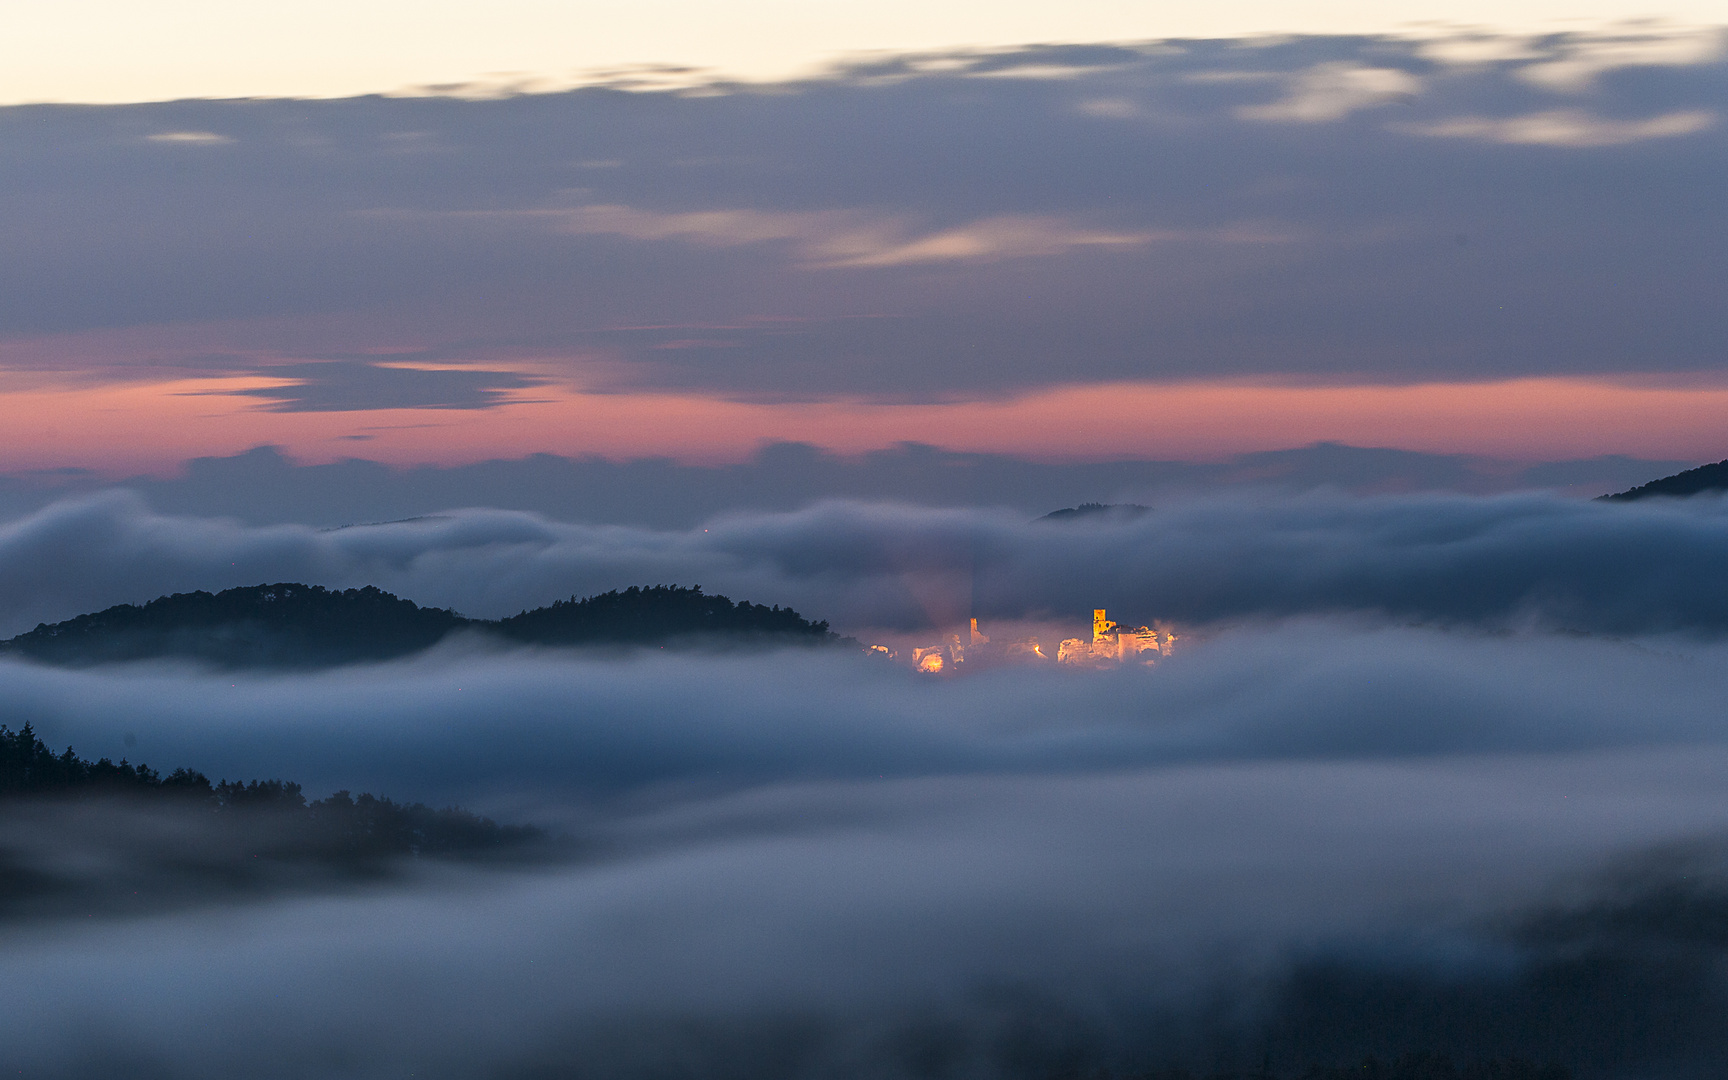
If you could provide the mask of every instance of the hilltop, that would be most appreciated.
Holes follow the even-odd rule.
[[[1087,518],[1102,517],[1132,520],[1148,512],[1152,508],[1138,504],[1108,504],[1092,502],[1050,512],[1037,519],[1038,522],[1064,522]]]
[[[700,587],[631,587],[582,599],[572,598],[484,625],[498,633],[519,642],[546,645],[601,644],[651,644],[676,639],[699,638],[823,644],[839,640],[825,621],[811,623],[793,609],[730,601],[726,596],[704,594]]]
[[[227,666],[313,666],[394,658],[430,647],[456,628],[472,622],[447,609],[425,608],[373,587],[337,591],[298,583],[278,583],[230,589],[214,594],[202,591],[164,596],[143,605],[124,604],[55,624],[44,624],[0,644],[0,649],[55,663],[90,664],[170,656],[198,658]]]
[[[824,645],[842,641],[825,622],[809,622],[791,608],[769,607],[704,593],[700,586],[635,586],[581,599],[575,597],[499,620],[471,619],[444,608],[425,608],[374,587],[338,590],[298,583],[277,583],[210,592],[177,593],[140,605],[124,604],[29,631],[0,643],[0,654],[11,653],[54,664],[81,665],[163,658],[196,659],[228,667],[316,667],[399,658],[428,648],[461,629],[532,645],[791,644]]]
[[[1618,493],[1602,496],[1603,501],[1631,501],[1651,497],[1685,497],[1707,492],[1728,490],[1728,460],[1692,468]]]
[[[17,732],[0,724],[0,910],[0,921],[144,913],[206,903],[261,898],[284,892],[332,890],[403,877],[415,862],[438,861],[490,865],[525,865],[570,857],[572,842],[531,825],[509,825],[454,807],[437,808],[342,790],[309,802],[300,784],[279,779],[211,782],[205,774],[182,766],[164,775],[140,762],[83,759],[69,746],[56,755],[26,722]]]

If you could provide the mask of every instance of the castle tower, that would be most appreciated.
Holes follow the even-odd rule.
[[[1106,609],[1094,609],[1094,621],[1093,644],[1102,644],[1106,638],[1115,632],[1117,628],[1115,623],[1106,618]]]

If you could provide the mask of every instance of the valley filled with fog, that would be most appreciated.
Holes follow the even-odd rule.
[[[1728,200],[1728,27],[1695,0],[1663,12],[1601,0],[1436,4],[1136,4],[499,3],[71,1],[7,19],[1,77],[0,203],[0,1075],[67,1080],[1720,1080],[1728,1047],[1728,461]]]
[[[679,582],[820,618],[862,641],[940,633],[964,620],[1051,634],[1078,632],[1095,607],[1180,628],[1179,648],[1150,668],[1009,667],[935,678],[846,649],[532,649],[459,634],[404,660],[286,673],[171,662],[63,667],[0,659],[0,724],[29,725],[52,748],[229,778],[289,777],[313,797],[358,790],[540,826],[563,843],[554,856],[509,864],[409,859],[370,877],[267,880],[247,893],[186,887],[151,909],[36,912],[0,923],[8,1057],[34,1076],[429,1076],[1048,1077],[1170,1068],[1285,1071],[1415,1051],[1565,1064],[1579,1077],[1703,1076],[1728,1048],[1722,961],[1728,949],[1727,603],[1728,509],[1715,499],[1614,505],[1545,496],[1224,495],[1176,501],[1142,515],[1048,522],[1011,512],[836,501],[782,513],[730,513],[685,530],[568,524],[525,513],[460,509],[413,521],[332,530],[164,515],[132,495],[108,493],[62,503],[0,524],[0,634],[170,592],[290,580],[340,587],[368,584],[484,619],[628,584]],[[0,820],[8,869],[134,882],[207,842],[190,819],[93,813],[44,830],[15,805]]]

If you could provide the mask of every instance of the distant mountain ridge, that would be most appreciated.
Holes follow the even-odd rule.
[[[1662,478],[1625,491],[1599,497],[1605,501],[1631,501],[1651,497],[1685,497],[1706,492],[1728,490],[1728,459],[1714,464],[1704,465]]]
[[[700,586],[634,586],[582,599],[575,597],[500,620],[471,619],[444,608],[424,608],[372,586],[338,591],[300,583],[275,583],[210,592],[177,593],[140,605],[123,604],[54,624],[45,624],[0,643],[0,654],[11,653],[50,663],[84,665],[172,657],[198,659],[228,667],[318,667],[397,658],[425,650],[456,630],[471,630],[528,645],[642,645],[686,642],[825,645],[845,640],[830,632],[828,622],[809,622],[791,608],[769,607],[704,593]]]
[[[734,603],[724,596],[704,594],[700,587],[686,588],[658,586],[605,593],[578,600],[574,597],[484,625],[513,640],[541,645],[610,644],[643,644],[664,641],[671,636],[745,636],[770,639],[835,639],[826,621],[810,623],[791,608],[771,607],[744,602]]]
[[[1056,510],[1037,518],[1036,522],[1062,522],[1098,517],[1130,520],[1149,512],[1151,508],[1140,504],[1112,504],[1089,502],[1073,507]]]

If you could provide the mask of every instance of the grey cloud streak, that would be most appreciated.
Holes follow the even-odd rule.
[[[0,276],[0,364],[136,379],[214,351],[240,355],[236,371],[403,348],[508,374],[512,358],[533,357],[535,373],[616,388],[681,387],[758,399],[856,393],[918,399],[997,394],[1068,381],[1302,374],[1398,382],[1519,375],[1715,371],[1728,336],[1719,305],[1724,210],[1716,194],[1727,139],[1720,36],[1629,31],[1622,41],[1574,35],[1480,42],[1355,37],[1038,48],[988,57],[890,58],[797,84],[696,95],[587,90],[480,101],[383,98],[0,108],[0,234],[13,254]],[[56,352],[39,337],[109,326],[152,332],[150,342],[95,358],[76,342]],[[376,406],[383,388],[370,384],[308,397],[298,408]],[[400,406],[424,405],[416,386],[401,380]]]
[[[1719,499],[1618,505],[1540,495],[1446,496],[1239,495],[1175,500],[1136,520],[1032,523],[1012,512],[827,501],[795,512],[723,514],[689,531],[562,523],[518,511],[464,510],[409,521],[322,531],[295,525],[248,527],[228,520],[159,516],[128,492],[113,492],[58,504],[0,527],[0,631],[13,633],[121,602],[140,603],[171,592],[293,579],[336,587],[373,584],[424,603],[486,618],[632,584],[691,583],[754,602],[788,604],[845,630],[941,628],[969,617],[1076,622],[1101,605],[1131,620],[1168,619],[1191,625],[1324,613],[1359,613],[1412,621],[1503,628],[1531,624],[1594,632],[1719,634],[1728,627],[1728,600],[1715,570],[1728,550],[1728,513]]]
[[[507,392],[534,386],[543,381],[504,371],[480,371],[395,364],[327,360],[309,363],[273,365],[256,373],[266,377],[291,381],[286,385],[231,391],[234,395],[266,399],[266,410],[283,412],[348,411],[393,408],[451,409],[488,409],[521,398]]]

